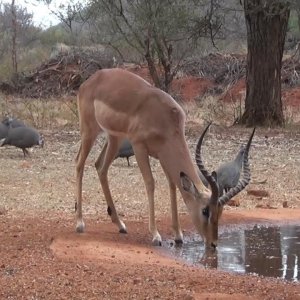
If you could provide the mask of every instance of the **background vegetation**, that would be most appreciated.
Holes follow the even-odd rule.
[[[25,7],[19,5],[13,1],[0,3],[0,81],[11,82],[19,80],[19,76],[34,70],[44,62],[55,56],[59,52],[69,47],[85,49],[90,48],[102,51],[109,52],[109,56],[113,58],[115,65],[130,63],[148,66],[152,78],[155,85],[167,91],[173,79],[181,74],[180,72],[188,62],[216,52],[242,54],[247,52],[247,36],[243,6],[239,0],[218,1],[198,0],[169,1],[165,0],[116,1],[102,0],[89,0],[84,6],[81,1],[71,0],[67,4],[63,4],[55,11],[51,11],[61,20],[58,25],[47,28],[38,27],[33,22],[33,17]],[[291,7],[288,29],[285,46],[285,55],[293,55],[299,46],[300,34],[300,4],[295,1]],[[2,114],[7,112],[6,105],[8,100],[1,97]]]
[[[32,16],[25,7],[15,4],[17,20],[17,49],[18,71],[22,72],[34,69],[50,56],[51,52],[57,43],[63,43],[69,46],[91,46],[99,44],[110,47],[118,60],[129,62],[141,63],[146,60],[135,40],[130,48],[125,40],[131,38],[131,34],[142,33],[145,26],[150,24],[143,22],[148,19],[149,11],[142,7],[147,1],[135,1],[141,3],[134,11],[130,10],[132,15],[129,17],[135,20],[130,20],[135,27],[130,33],[125,25],[121,24],[126,34],[116,34],[116,29],[112,25],[113,20],[109,20],[113,7],[106,7],[106,11],[102,8],[109,3],[116,3],[120,1],[104,1],[94,0],[89,2],[91,6],[83,7],[79,1],[73,0],[69,4],[61,5],[58,11],[51,11],[62,21],[59,25],[43,28],[34,25]],[[174,1],[173,7],[169,14],[164,10],[155,18],[161,18],[160,31],[163,27],[169,40],[173,37],[176,43],[176,58],[180,57],[183,47],[189,48],[184,58],[207,55],[209,53],[219,51],[223,52],[246,53],[246,32],[243,8],[238,1],[230,0],[228,1]],[[11,2],[0,3],[0,80],[6,80],[11,78],[13,72],[11,59],[12,45],[12,25]],[[300,39],[300,5],[291,11],[286,45],[286,49],[292,49]],[[152,1],[149,10],[161,10],[163,1]],[[211,42],[210,29],[206,23],[207,18],[216,27],[211,30],[215,30],[214,43]],[[209,11],[209,3],[213,3],[213,12]],[[207,14],[214,13],[213,17]]]

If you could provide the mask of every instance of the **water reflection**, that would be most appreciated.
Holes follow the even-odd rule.
[[[217,252],[205,252],[203,244],[199,245],[199,241],[185,243],[184,246],[171,248],[175,255],[193,264],[200,264],[206,267],[241,273],[254,273],[265,276],[277,277],[293,281],[300,281],[300,264],[299,260],[300,252],[300,226],[295,226],[285,225],[287,226],[275,227],[256,226],[251,229],[227,232],[221,235]]]

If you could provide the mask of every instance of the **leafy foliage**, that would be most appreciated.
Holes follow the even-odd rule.
[[[87,12],[91,16],[88,22],[90,27],[93,28],[92,33],[93,39],[105,44],[109,45],[118,50],[121,57],[123,57],[121,45],[125,44],[136,52],[141,58],[147,62],[151,76],[155,85],[167,91],[172,80],[176,74],[185,57],[194,53],[197,48],[199,39],[202,36],[214,38],[221,28],[221,23],[216,11],[218,7],[217,1],[181,1],[177,0],[171,1],[163,0],[143,1],[122,1],[92,0],[89,4]]]

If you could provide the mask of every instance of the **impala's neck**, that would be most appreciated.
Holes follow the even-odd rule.
[[[180,179],[180,172],[184,172],[192,181],[201,195],[203,193],[203,202],[207,202],[204,198],[207,198],[209,191],[204,185],[200,179],[196,170],[196,166],[194,164],[187,145],[185,141],[182,133],[177,133],[172,139],[167,141],[164,145],[161,150],[158,154],[158,158],[165,172],[169,175],[170,179],[174,182],[179,189],[185,202],[189,209],[193,209],[194,199],[191,199],[190,195],[183,188]]]

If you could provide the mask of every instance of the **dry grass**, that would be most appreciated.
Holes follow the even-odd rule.
[[[292,129],[296,127],[297,128],[299,128],[300,126],[300,107],[296,107],[284,106],[283,109],[285,120],[286,127]]]
[[[202,98],[198,101],[192,102],[187,103],[189,104],[183,104],[183,107],[186,113],[188,121],[192,122],[203,123],[213,122],[214,123],[223,126],[231,126],[235,121],[235,120],[241,116],[244,110],[244,102],[240,101],[241,102],[233,101],[226,103],[220,101],[218,97],[209,95]]]
[[[66,96],[59,99],[25,99],[10,97],[1,95],[2,100],[0,108],[0,116],[10,115],[16,117],[37,128],[49,129],[62,128],[67,128],[77,126],[78,122],[77,106],[75,97],[70,97]]]
[[[0,184],[1,206],[14,213],[26,211],[27,214],[45,213],[49,211],[74,214],[75,166],[74,160],[79,146],[79,139],[78,124],[75,99],[65,99],[61,101],[50,100],[46,101],[6,99],[1,108],[1,113],[8,112],[41,129],[45,139],[45,149],[34,149],[31,158],[24,160],[21,151],[12,147],[0,148],[1,180]],[[258,129],[253,141],[250,158],[253,181],[267,181],[263,184],[251,184],[249,188],[268,190],[270,197],[259,199],[248,195],[245,191],[238,196],[241,201],[241,207],[252,209],[261,204],[268,204],[273,207],[282,207],[283,202],[287,201],[289,207],[300,207],[300,133],[292,130],[281,130]],[[207,97],[199,104],[195,104],[184,107],[187,114],[187,121],[186,132],[188,144],[193,155],[197,139],[207,121],[215,121],[205,141],[203,148],[203,156],[207,165],[210,170],[216,169],[219,164],[234,158],[241,144],[246,142],[252,130],[235,127],[228,128],[224,126],[233,123],[232,107],[223,105],[219,107],[215,99]],[[126,160],[119,159],[114,162],[109,173],[112,192],[118,208],[126,217],[147,218],[147,205],[143,181],[134,158],[131,158],[133,166],[128,168]],[[103,144],[103,138],[99,138],[90,155],[87,162],[84,180],[84,213],[96,214],[100,211],[106,213],[106,203],[100,188],[97,174],[94,168],[94,163]],[[156,182],[156,204],[158,214],[169,213],[168,185],[163,172],[157,160],[150,159]],[[181,199],[179,203],[181,213],[187,211]]]
[[[183,103],[182,106],[187,116],[188,122],[195,122],[201,124],[205,124],[209,122],[213,122],[215,124],[226,127],[232,126],[236,120],[240,119],[244,112],[245,103],[242,97],[238,99],[231,99],[230,101],[226,102],[220,100],[220,97],[210,95],[206,95],[200,99],[195,99],[197,100],[193,102]],[[292,130],[295,128],[299,128],[300,122],[300,108],[284,105],[283,110],[285,121],[285,127]]]
[[[61,97],[60,99],[24,99],[7,96],[0,94],[2,100],[0,104],[0,116],[10,115],[20,119],[37,128],[44,129],[49,129],[78,128],[78,117],[76,97],[68,96]],[[227,102],[221,101],[219,96],[206,95],[197,100],[186,103],[181,103],[187,116],[187,121],[191,123],[204,124],[211,122],[221,126],[230,126],[244,113],[244,97],[242,96],[238,99],[232,99]],[[292,128],[300,124],[300,109],[295,107],[285,106],[283,107],[287,127]]]
[[[43,149],[35,148],[29,159],[23,160],[22,151],[12,147],[0,148],[1,180],[0,185],[1,207],[14,215],[21,212],[30,215],[50,213],[50,215],[65,214],[72,216],[74,212],[75,190],[75,165],[74,161],[79,145],[79,134],[77,130],[71,130],[52,129],[43,131],[46,143]],[[253,181],[267,181],[263,184],[250,184],[249,188],[262,189],[269,192],[270,197],[262,198],[247,195],[245,191],[238,196],[242,208],[252,209],[261,204],[273,207],[282,207],[284,201],[287,201],[289,207],[300,207],[300,156],[300,134],[296,132],[292,133],[280,130],[276,131],[263,130],[259,129],[254,138],[250,158]],[[132,167],[127,167],[126,159],[119,159],[114,162],[109,172],[110,184],[117,208],[125,218],[142,219],[147,218],[148,210],[143,180],[133,156],[131,159]],[[220,126],[213,126],[205,140],[203,148],[203,156],[207,166],[211,170],[215,169],[220,163],[233,158],[238,150],[241,144],[246,142],[252,130],[247,129],[235,128],[226,129]],[[103,139],[99,138],[90,155],[86,165],[83,190],[84,200],[84,214],[96,215],[100,214],[106,219],[106,203],[100,188],[98,177],[94,167],[94,163],[103,145]],[[158,215],[169,214],[170,209],[168,184],[160,165],[155,159],[150,159],[156,183],[156,209]],[[200,123],[193,123],[193,127],[187,126],[187,138],[190,149],[193,156],[197,139],[203,127]],[[186,213],[186,207],[179,196],[179,209],[181,213]]]

